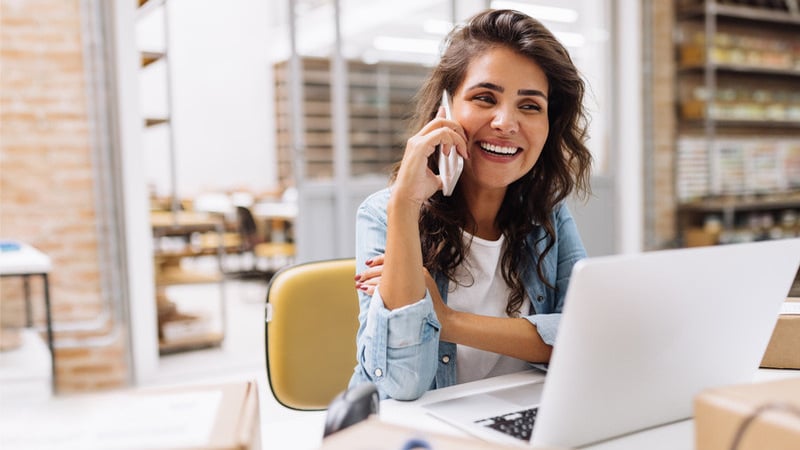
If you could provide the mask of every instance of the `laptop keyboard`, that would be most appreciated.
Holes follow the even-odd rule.
[[[476,421],[476,424],[488,427],[525,441],[529,441],[531,436],[534,422],[539,408],[534,407],[532,408]]]

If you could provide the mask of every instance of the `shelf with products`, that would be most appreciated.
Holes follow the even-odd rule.
[[[139,0],[136,16],[136,51],[140,62],[138,71],[141,96],[142,145],[148,181],[153,183],[154,195],[162,195],[168,198],[162,209],[151,211],[150,219],[153,241],[153,257],[158,323],[159,350],[161,354],[219,345],[224,337],[225,291],[222,263],[226,250],[224,242],[224,223],[221,217],[193,212],[181,204],[176,182],[176,154],[172,116],[173,109],[170,40],[170,10],[172,3],[165,0]],[[217,285],[220,292],[212,305],[203,305],[203,311],[194,311],[197,306],[185,293],[189,285]],[[205,245],[205,236],[213,236],[216,246]],[[167,180],[167,186],[158,186],[155,180]],[[199,264],[200,260],[210,263]]]
[[[387,174],[390,167],[401,158],[407,136],[407,120],[413,112],[413,97],[430,69],[421,65],[383,62],[368,64],[357,61],[348,61],[347,65],[350,171],[352,176],[380,173]],[[332,178],[333,174],[333,137],[332,108],[330,86],[330,60],[307,57],[302,59],[302,69],[303,111],[306,175],[310,179]],[[284,61],[275,64],[277,144],[279,182],[286,187],[293,184],[292,164],[294,153],[290,131],[289,64]]]
[[[686,203],[680,207],[681,226],[685,233],[684,237],[686,246],[714,245],[761,240],[791,238],[800,236],[800,189],[796,192],[779,195],[738,197],[723,197]]]
[[[695,1],[681,1],[677,4],[675,37],[677,138],[676,143],[676,185],[678,229],[684,245],[705,245],[792,236],[795,225],[774,225],[791,223],[800,211],[800,92],[795,88],[800,82],[800,42],[795,38],[800,31],[800,18],[796,1]]]
[[[759,1],[735,0],[722,0],[709,2],[702,0],[682,0],[678,2],[677,8],[679,19],[702,17],[707,14],[712,14],[723,17],[744,19],[750,21],[761,21],[767,24],[794,23],[800,23],[800,9],[796,0],[763,0]]]
[[[219,245],[215,248],[200,246],[200,237],[213,232],[218,236],[217,243],[223,242],[225,227],[223,219],[217,215],[183,211],[176,213],[169,211],[151,211],[151,224],[154,243],[154,258],[159,337],[159,347],[162,354],[178,351],[219,345],[225,333],[224,325],[226,312],[224,275],[221,269],[225,251],[223,246]],[[179,309],[175,300],[168,297],[167,292],[171,287],[195,284],[216,284],[219,288],[217,312],[189,313]],[[210,267],[194,268],[187,267],[186,261],[199,257],[211,255],[216,257],[216,264]],[[220,325],[214,328],[212,315],[221,316]]]

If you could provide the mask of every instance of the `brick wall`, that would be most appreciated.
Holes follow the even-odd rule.
[[[84,70],[80,0],[0,0],[0,237],[26,241],[49,255],[54,263],[50,278],[53,319],[56,332],[56,367],[59,392],[110,388],[127,385],[126,346],[121,324],[115,322],[108,305],[101,292],[101,255],[99,250],[93,162]],[[0,283],[1,322],[7,327],[21,324],[21,280],[6,277]],[[44,317],[41,283],[32,283],[36,324],[43,329]]]
[[[645,94],[652,96],[653,140],[652,170],[650,179],[646,180],[651,186],[654,203],[646,206],[648,218],[647,225],[654,241],[646,243],[649,250],[674,246],[677,238],[676,207],[674,172],[675,144],[675,65],[673,41],[674,15],[674,2],[650,0],[653,18],[644,18],[645,23],[652,23],[652,81],[652,92]]]

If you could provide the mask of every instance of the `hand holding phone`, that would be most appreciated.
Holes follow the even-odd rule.
[[[451,196],[460,175],[463,169],[463,158],[456,150],[456,146],[452,144],[449,155],[445,155],[440,145],[439,153],[439,176],[443,183],[442,192],[444,196]],[[445,117],[452,120],[451,106],[449,97],[447,91],[443,90],[441,103],[445,110]]]

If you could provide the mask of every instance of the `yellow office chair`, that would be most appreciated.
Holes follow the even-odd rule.
[[[354,284],[355,260],[351,258],[301,263],[284,268],[274,275],[268,286],[265,341],[266,349],[267,373],[271,390],[278,402],[289,408],[301,410],[324,410],[338,393],[346,389],[356,363],[356,335],[358,327],[358,298]]]

